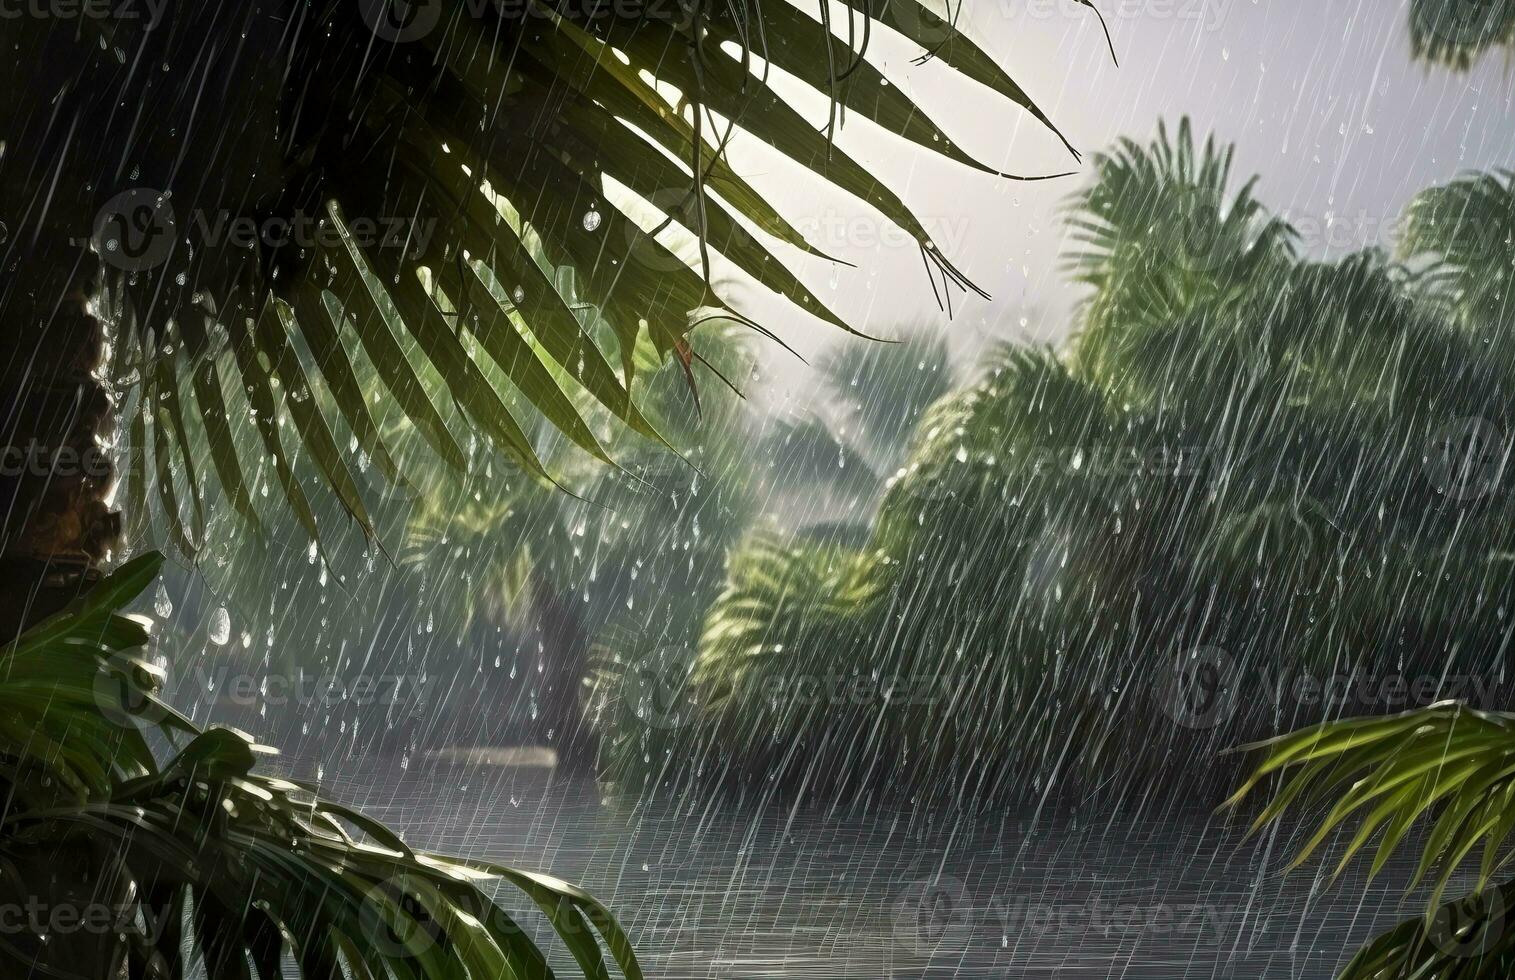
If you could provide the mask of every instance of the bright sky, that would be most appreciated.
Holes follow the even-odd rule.
[[[1345,250],[1381,240],[1415,191],[1471,168],[1515,167],[1515,77],[1497,54],[1465,76],[1412,63],[1404,0],[1100,0],[1121,61],[1113,66],[1098,22],[1074,0],[965,0],[961,23],[1017,78],[1079,148],[1092,153],[1124,135],[1146,140],[1159,120],[1191,115],[1198,131],[1238,144],[1236,176],[1263,175],[1259,196],[1304,229],[1320,252]],[[882,133],[852,116],[839,143],[897,188],[959,266],[994,298],[958,297],[951,322],[937,310],[915,245],[866,207],[819,182],[799,179],[787,163],[763,147],[738,159],[755,184],[774,193],[802,228],[819,229],[823,247],[860,267],[835,271],[819,260],[799,259],[802,277],[851,322],[878,335],[927,326],[952,331],[955,346],[971,347],[998,336],[1029,336],[1055,341],[1066,334],[1077,292],[1058,265],[1065,238],[1057,208],[1083,177],[1036,184],[1011,182],[967,170]],[[1075,168],[1055,140],[1024,113],[937,65],[911,66],[908,47],[885,35],[872,51],[889,76],[935,114],[962,146],[990,164],[1014,172],[1043,173]],[[753,295],[749,307],[807,356],[841,340],[838,332]],[[804,399],[808,371],[777,354],[763,383],[765,400]],[[824,99],[805,103],[812,118],[824,119]]]

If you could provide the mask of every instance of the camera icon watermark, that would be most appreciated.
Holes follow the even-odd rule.
[[[936,875],[909,884],[897,897],[891,908],[894,938],[907,950],[918,955],[928,955],[947,945],[958,945],[965,941],[973,929],[974,917],[967,890],[962,881],[947,875]]]
[[[1435,915],[1426,930],[1425,937],[1430,944],[1446,956],[1458,959],[1482,959],[1493,954],[1504,940],[1509,910],[1507,900],[1501,888],[1494,886],[1481,893],[1472,894],[1443,906]]]
[[[92,682],[94,700],[102,715],[113,724],[123,728],[134,728],[144,731],[156,729],[168,720],[169,711],[158,697],[166,684],[166,670],[143,657],[142,650],[114,654],[102,663]]]
[[[443,11],[443,0],[357,0],[363,19],[377,39],[384,41],[399,44],[417,41],[429,34],[441,23]]]
[[[169,193],[148,188],[134,188],[117,194],[107,201],[97,214],[90,242],[106,264],[122,272],[137,273],[148,271],[166,263],[175,249],[178,225]]]
[[[1437,428],[1427,441],[1423,470],[1438,492],[1452,500],[1463,502],[1475,501],[1493,494],[1499,487],[1511,457],[1511,443],[1508,433],[1488,419],[1471,417],[1456,419]]]
[[[421,957],[446,941],[446,925],[435,917],[435,911],[450,907],[439,890],[420,873],[403,872],[378,881],[364,890],[357,913],[359,932],[370,949],[387,958],[410,959]]]
[[[693,658],[687,649],[680,647],[660,647],[636,658],[623,668],[619,693],[622,710],[635,722],[652,729],[669,730],[681,727],[693,721],[696,709],[692,685]]]
[[[1234,658],[1226,651],[1216,647],[1202,646],[1181,652],[1159,676],[1154,687],[1154,695],[1162,712],[1180,727],[1196,730],[1212,729],[1230,720],[1236,712],[1240,696],[1239,683],[1241,671]]]

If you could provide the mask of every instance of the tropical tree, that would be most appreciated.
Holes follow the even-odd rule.
[[[1425,290],[1434,298],[1444,302],[1465,328],[1498,344],[1506,332],[1499,329],[1515,316],[1515,171],[1499,170],[1487,173],[1472,173],[1418,194],[1407,209],[1398,246],[1402,260],[1423,268]]]
[[[927,683],[937,709],[924,726],[893,725],[911,709],[877,700],[866,724],[849,725],[844,712],[810,712],[804,744],[865,745],[877,785],[950,791],[966,802],[992,799],[1047,787],[1087,788],[1077,773],[1173,774],[1175,763],[1308,720],[1315,707],[1261,697],[1268,676],[1458,670],[1493,677],[1509,635],[1512,500],[1497,491],[1511,452],[1506,412],[1515,382],[1510,338],[1449,318],[1439,258],[1420,255],[1409,269],[1371,251],[1324,263],[1292,256],[1294,231],[1220,179],[1228,154],[1213,147],[1197,155],[1186,126],[1177,135],[1095,158],[1096,183],[1116,182],[1121,194],[1092,188],[1076,197],[1075,268],[1095,288],[1078,331],[1064,353],[1010,348],[991,362],[981,381],[938,402],[919,424],[909,462],[883,500],[874,534],[857,558],[886,579],[867,614],[832,615],[825,591],[782,574],[733,576],[708,621],[692,701],[711,714],[694,729],[767,732],[766,716],[786,710],[757,698],[714,697],[737,674],[783,673],[837,650],[840,674]],[[1124,200],[1186,199],[1203,202],[1214,245],[1206,268],[1184,261],[1193,211],[1119,205]],[[785,754],[750,736],[719,749],[806,765],[814,753]],[[794,651],[788,628],[819,618],[826,641]],[[1221,678],[1201,710],[1187,705],[1200,666]],[[719,771],[718,750],[695,749],[704,772]],[[767,779],[764,768],[727,762],[728,769]],[[1128,778],[1120,788],[1145,794],[1148,783]],[[844,642],[824,632],[856,628]]]
[[[433,670],[494,662],[499,678],[481,669],[480,683],[455,695],[473,700],[461,708],[498,736],[555,744],[564,760],[589,760],[589,731],[582,726],[582,685],[593,657],[627,652],[603,649],[613,636],[618,646],[655,628],[660,644],[692,647],[700,616],[718,587],[725,550],[752,520],[758,492],[753,455],[744,449],[756,425],[745,401],[726,391],[706,391],[697,406],[678,365],[658,365],[654,355],[632,386],[642,409],[684,456],[674,456],[666,447],[607,429],[606,445],[620,465],[613,469],[584,456],[563,440],[549,441],[544,456],[562,481],[562,488],[509,473],[455,481],[438,474],[409,517],[402,559],[441,630],[455,632],[459,651],[455,662],[431,665]],[[702,356],[721,377],[742,378],[752,370],[752,333],[744,328],[713,323],[699,330]]]
[[[58,93],[56,113],[16,100],[5,111],[6,316],[48,341],[12,361],[23,440],[85,452],[106,423],[105,399],[83,374],[100,360],[102,305],[125,317],[118,343],[136,348],[142,404],[136,451],[167,456],[194,496],[213,484],[251,525],[261,525],[250,488],[267,479],[311,537],[321,539],[306,492],[289,466],[294,445],[308,453],[359,529],[372,527],[362,493],[332,426],[345,428],[380,474],[399,476],[358,379],[358,364],[371,364],[388,396],[440,458],[461,470],[468,463],[451,407],[526,472],[547,476],[538,454],[481,364],[494,364],[543,416],[590,455],[607,455],[549,369],[553,363],[629,428],[656,436],[627,393],[638,335],[692,368],[686,311],[745,320],[713,293],[709,256],[713,252],[815,315],[841,325],[747,226],[804,250],[804,241],[722,154],[737,131],[754,136],[872,205],[916,237],[932,269],[964,281],[899,198],[781,100],[753,68],[753,54],[829,92],[835,106],[866,114],[906,139],[984,170],[826,24],[784,4],[758,15],[689,5],[616,17],[578,7],[427,4],[407,20],[383,0],[225,13],[173,5],[160,26],[133,20],[11,18],[6,29],[11,89]],[[9,519],[6,556],[16,561],[87,566],[107,551],[117,525],[103,504],[108,479],[97,476],[66,486],[37,477],[21,481]],[[913,0],[851,10],[930,48],[932,56],[1046,119],[1022,89],[981,50]],[[676,191],[672,219],[700,237],[700,263],[690,269],[608,197],[615,186],[647,199]],[[535,248],[578,271],[577,292],[609,318],[619,348],[619,376],[532,254]],[[269,473],[248,473],[231,433],[245,417],[259,436]],[[208,72],[227,80],[202,103],[198,78]],[[313,387],[325,388],[334,412],[316,412]],[[109,288],[94,300],[102,263]],[[94,233],[96,253],[74,245]],[[203,427],[204,449],[185,429]]]
[[[1409,7],[1411,41],[1415,57],[1465,72],[1489,50],[1515,47],[1515,5],[1506,0],[1412,0]]]
[[[586,976],[608,976],[601,939],[625,977],[641,977],[629,940],[605,909],[580,890],[544,875],[415,852],[377,821],[320,796],[313,787],[255,773],[256,759],[273,751],[230,729],[200,730],[158,697],[162,671],[143,623],[116,611],[158,575],[162,557],[151,553],[128,562],[80,599],[0,650],[6,665],[0,696],[6,710],[0,764],[9,799],[0,822],[0,860],[7,908],[28,910],[27,929],[7,929],[0,955],[10,973],[75,978],[181,978],[197,965],[210,978],[280,978],[288,956],[302,977],[547,976],[547,960],[528,933],[493,899],[493,883],[509,883],[542,912]],[[154,745],[163,742],[178,748],[165,764]]]
[[[1515,716],[1447,703],[1388,717],[1327,721],[1246,748],[1260,754],[1255,770],[1229,802],[1237,807],[1266,780],[1278,777],[1276,793],[1254,820],[1254,831],[1278,821],[1296,807],[1331,802],[1331,807],[1292,863],[1298,868],[1337,831],[1357,827],[1337,862],[1337,875],[1377,841],[1369,875],[1377,875],[1397,853],[1418,846],[1420,854],[1408,891],[1425,881],[1432,885],[1426,915],[1392,929],[1359,951],[1340,974],[1343,980],[1402,978],[1503,978],[1515,970],[1515,934],[1510,913],[1515,886],[1508,878],[1506,845],[1515,820],[1515,768]],[[1470,174],[1417,195],[1408,209],[1400,243],[1402,257],[1419,271],[1429,304],[1452,319],[1472,350],[1486,350],[1496,369],[1509,370],[1510,277],[1515,264],[1515,211],[1509,172]],[[1446,451],[1443,491],[1464,499],[1496,493],[1498,521],[1508,521],[1509,418],[1491,414],[1454,433],[1461,438],[1431,449]],[[1468,555],[1454,580],[1470,579],[1460,587],[1509,594],[1512,549],[1500,526],[1478,523],[1480,534],[1463,542]],[[1442,647],[1465,643],[1500,647],[1482,665],[1488,673],[1502,672],[1505,632],[1474,608],[1447,607],[1450,614],[1425,636]],[[1479,857],[1468,895],[1442,902],[1466,860],[1477,851]]]
[[[1,623],[10,678],[23,662],[39,664],[41,691],[24,687],[14,696],[44,710],[1,745],[12,785],[38,778],[51,793],[8,793],[4,843],[42,859],[52,895],[114,873],[121,891],[167,888],[162,903],[201,916],[196,938],[213,977],[247,975],[248,955],[265,980],[288,949],[305,975],[499,976],[542,972],[522,939],[450,904],[466,871],[452,866],[430,877],[443,902],[402,889],[379,904],[432,911],[454,944],[452,956],[382,963],[354,939],[335,903],[351,900],[367,851],[327,825],[326,808],[252,776],[246,740],[215,732],[200,734],[159,770],[143,746],[127,758],[42,738],[39,725],[88,726],[100,721],[64,671],[109,674],[106,651],[143,641],[114,615],[140,578],[100,580],[121,534],[109,502],[115,475],[98,450],[116,437],[111,397],[94,373],[109,347],[126,366],[124,499],[131,514],[156,506],[181,551],[205,547],[205,511],[222,501],[257,535],[269,518],[258,502],[270,488],[318,550],[330,549],[309,485],[332,497],[365,537],[374,531],[366,483],[404,484],[408,462],[383,435],[387,415],[400,414],[434,456],[456,470],[498,453],[528,477],[551,480],[530,432],[528,409],[593,458],[610,459],[579,406],[590,400],[644,438],[660,437],[631,395],[640,338],[691,375],[702,360],[689,329],[712,316],[751,324],[712,288],[712,254],[824,320],[843,325],[773,254],[771,242],[814,251],[726,157],[733,135],[747,133],[879,210],[916,238],[932,273],[967,284],[900,199],[766,84],[770,64],[829,94],[832,110],[863,113],[900,137],[983,171],[854,42],[879,24],[1052,126],[1011,76],[943,19],[911,0],[848,5],[848,31],[782,3],[751,11],[692,2],[625,13],[563,3],[273,3],[233,10],[185,2],[156,8],[153,17],[5,18],[0,79],[16,97],[0,106],[0,316],[19,340],[4,370],[8,446],[36,448],[41,462],[5,476]],[[91,977],[110,976],[125,956],[135,976],[152,969],[121,940],[91,951],[50,942],[25,952]],[[651,202],[698,240],[699,261],[686,265],[623,205],[627,195]],[[167,869],[198,873],[250,850],[267,859],[271,892],[234,873],[213,896]],[[583,931],[549,899],[551,920],[590,977],[605,974]],[[614,350],[596,344],[574,307],[583,300],[612,324]],[[375,824],[352,819],[413,871],[416,862]],[[49,646],[83,615],[95,644]],[[82,769],[89,779],[36,772],[37,757]],[[163,950],[169,976],[181,974],[176,935]],[[607,936],[624,971],[636,972],[622,939]],[[562,264],[577,270],[572,291],[550,275]],[[238,446],[243,430],[258,440],[256,464]],[[319,479],[301,480],[297,458],[307,458]],[[128,825],[143,847],[123,853]]]

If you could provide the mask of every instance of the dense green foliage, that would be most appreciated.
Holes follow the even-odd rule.
[[[607,977],[604,945],[628,980],[641,976],[630,942],[606,909],[584,892],[543,874],[415,852],[377,821],[320,796],[313,787],[257,773],[256,758],[274,752],[227,728],[201,730],[159,698],[163,672],[145,624],[119,611],[157,576],[163,558],[152,553],[128,563],[70,608],[1,649],[0,783],[7,802],[0,819],[0,861],[4,862],[3,890],[16,909],[45,909],[52,926],[31,931],[8,928],[0,949],[7,971],[29,972],[42,942],[57,948],[49,962],[78,976],[180,979],[201,968],[211,980],[278,980],[288,956],[306,980],[548,976],[547,961],[531,937],[483,890],[507,882],[539,909],[586,976]],[[105,923],[88,913],[95,908],[111,913]],[[60,921],[55,911],[69,908],[73,918]]]
[[[99,235],[122,378],[129,378],[127,511],[158,513],[176,550],[197,556],[212,538],[204,524],[223,504],[258,532],[292,517],[303,537],[334,546],[318,500],[328,494],[365,537],[380,529],[374,506],[387,490],[408,487],[419,457],[460,472],[507,465],[541,481],[563,475],[544,458],[541,431],[550,429],[587,456],[610,464],[611,448],[597,414],[655,444],[664,438],[632,393],[642,346],[679,365],[687,383],[708,365],[695,327],[718,318],[773,335],[722,297],[730,270],[836,328],[852,329],[790,271],[783,258],[822,254],[733,163],[731,147],[758,142],[890,220],[916,241],[934,287],[970,287],[901,197],[834,141],[848,113],[866,117],[912,147],[990,174],[867,55],[873,31],[892,34],[1059,134],[1032,98],[997,62],[919,0],[849,5],[845,25],[785,3],[750,8],[699,3],[620,7],[535,0],[519,7],[451,1],[414,8],[374,3],[284,4],[226,19],[173,6],[174,30],[145,33],[133,22],[86,25],[111,37],[66,38],[34,18],[9,21],[23,66],[77,60],[96,89],[165,109],[139,132],[96,103],[101,143],[133,148],[110,157],[145,158],[128,183],[92,187],[57,220],[107,226],[119,193],[168,235],[165,253],[133,262],[136,242]],[[232,152],[188,141],[178,157],[159,143],[184,143],[185,82],[222,48],[230,49],[217,111],[249,120]],[[770,85],[774,67],[831,101],[820,128]],[[110,52],[138,49],[164,73],[121,73]],[[245,222],[260,230],[250,248],[203,230]],[[46,139],[13,145],[7,158],[46,159]],[[420,438],[397,444],[401,428]]]
[[[1413,50],[1416,57],[1461,70],[1468,69],[1488,52],[1503,50],[1507,58],[1511,48],[1515,48],[1515,4],[1507,0],[1413,0],[1409,5],[1410,28]]]
[[[1229,803],[1236,806],[1266,780],[1278,777],[1277,792],[1253,822],[1254,832],[1281,819],[1288,810],[1318,802],[1333,804],[1293,861],[1299,867],[1337,831],[1357,827],[1338,860],[1333,878],[1377,840],[1369,875],[1376,876],[1398,850],[1419,847],[1420,857],[1408,890],[1424,881],[1432,883],[1426,914],[1388,931],[1361,950],[1342,971],[1340,980],[1395,980],[1409,976],[1429,980],[1499,980],[1515,971],[1515,925],[1509,914],[1515,883],[1493,880],[1509,867],[1508,841],[1515,819],[1515,716],[1446,704],[1383,718],[1350,719],[1317,725],[1248,748],[1263,752],[1257,768]],[[1472,856],[1478,858],[1469,896],[1441,902],[1458,869]]]
[[[1324,264],[1295,257],[1292,230],[1257,206],[1250,187],[1226,194],[1229,153],[1195,147],[1187,127],[1146,147],[1130,143],[1096,159],[1096,183],[1073,202],[1073,269],[1093,289],[1079,331],[1065,352],[1005,349],[977,383],[938,402],[918,425],[909,462],[883,498],[872,537],[859,549],[759,541],[732,556],[727,588],[710,612],[686,699],[695,706],[688,724],[643,733],[643,767],[622,776],[672,782],[691,772],[727,774],[740,784],[796,788],[834,779],[861,791],[916,789],[977,801],[1036,794],[1054,784],[1084,791],[1084,773],[1123,773],[1122,791],[1144,793],[1140,772],[1192,780],[1187,761],[1319,715],[1319,706],[1270,702],[1266,675],[1297,670],[1471,674],[1495,678],[1510,638],[1515,501],[1500,490],[1510,456],[1508,407],[1515,392],[1515,341],[1496,314],[1513,245],[1474,252],[1459,243],[1510,217],[1507,180],[1476,175],[1421,195],[1412,208],[1405,266],[1369,251]],[[1232,674],[1217,717],[1174,720],[1170,682],[1200,653],[1217,650]]]

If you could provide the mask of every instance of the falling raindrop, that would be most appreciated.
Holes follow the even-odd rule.
[[[600,226],[602,218],[601,214],[596,210],[592,208],[583,215],[582,224],[585,231],[594,231]]]
[[[216,608],[212,614],[209,625],[209,640],[218,645],[224,645],[230,640],[231,626],[229,613],[225,606]]]
[[[154,611],[161,618],[166,618],[172,614],[174,607],[164,583],[160,580],[155,594],[154,605]]]

